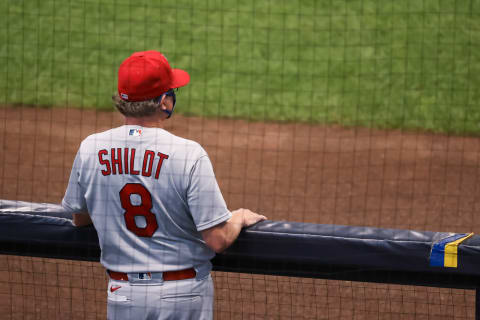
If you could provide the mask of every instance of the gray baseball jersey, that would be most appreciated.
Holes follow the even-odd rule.
[[[216,254],[204,243],[200,232],[228,220],[231,216],[219,189],[211,163],[205,151],[198,143],[178,137],[160,128],[148,128],[137,126],[126,125],[89,136],[82,142],[75,159],[66,192],[61,205],[70,212],[89,212],[98,234],[101,251],[101,263],[108,269],[120,272],[158,272],[184,269],[207,264],[211,268],[209,260]]]

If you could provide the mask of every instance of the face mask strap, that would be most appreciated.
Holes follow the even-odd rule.
[[[167,118],[168,119],[171,117],[174,111],[176,103],[176,98],[175,89],[172,89],[163,94],[158,98],[157,97],[157,102],[160,103],[164,95],[165,96],[171,96],[173,99],[173,106],[172,110],[165,109],[164,111],[162,108],[162,111],[166,113],[168,115]]]

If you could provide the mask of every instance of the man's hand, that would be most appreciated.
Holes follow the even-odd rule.
[[[266,220],[267,218],[263,215],[258,214],[248,209],[241,208],[236,210],[232,211],[232,215],[237,215],[237,214],[242,216],[242,227],[248,227],[262,221]]]
[[[218,254],[230,246],[237,238],[242,228],[247,227],[259,222],[267,219],[265,216],[255,213],[250,210],[241,208],[232,212],[232,216],[229,220],[211,228],[202,231],[202,236],[206,244]]]

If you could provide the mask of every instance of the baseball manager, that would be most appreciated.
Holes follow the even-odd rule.
[[[203,148],[196,142],[175,136],[162,128],[162,123],[172,115],[176,102],[175,90],[188,84],[190,80],[188,73],[179,69],[172,69],[164,55],[156,51],[135,52],[121,64],[118,73],[118,95],[114,96],[115,106],[125,118],[124,125],[107,131],[91,135],[82,141],[74,161],[67,189],[61,205],[72,214],[75,226],[93,224],[98,234],[101,251],[101,262],[109,275],[107,313],[107,319],[213,319],[213,283],[210,274],[212,266],[210,262],[216,252],[220,252],[232,244],[242,229],[267,218],[244,208],[229,212],[218,186],[209,157]]]

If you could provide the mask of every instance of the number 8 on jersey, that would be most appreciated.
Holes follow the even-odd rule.
[[[126,183],[119,193],[122,207],[125,210],[124,217],[128,231],[129,230],[140,237],[151,237],[158,228],[156,217],[151,211],[152,207],[152,199],[151,194],[142,184],[136,183]],[[146,226],[142,228],[138,227],[135,220],[135,216],[143,216],[146,222]],[[140,196],[142,202],[138,205],[133,205],[131,201],[131,194],[136,194]]]

